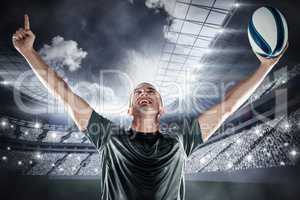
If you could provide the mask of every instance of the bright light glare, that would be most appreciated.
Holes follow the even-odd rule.
[[[52,136],[53,140],[54,139],[58,136],[57,135],[54,131],[51,136]]]
[[[41,159],[42,157],[41,153],[37,153],[36,156],[37,159]]]
[[[293,156],[296,156],[297,155],[297,151],[295,150],[291,150],[290,154]]]
[[[7,122],[4,120],[1,121],[1,126],[4,127],[7,125]]]
[[[38,129],[39,128],[41,127],[41,124],[37,122],[36,122],[34,126],[34,127]]]
[[[1,82],[1,84],[6,85],[10,84],[9,83],[9,82],[4,80],[4,81]]]

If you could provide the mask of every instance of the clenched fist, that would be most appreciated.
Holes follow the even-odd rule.
[[[30,27],[29,18],[27,14],[25,15],[24,16],[24,30],[23,28],[19,28],[12,37],[13,44],[16,49],[22,54],[26,51],[34,49],[33,48],[33,44],[35,39],[35,35],[33,33],[30,29]]]

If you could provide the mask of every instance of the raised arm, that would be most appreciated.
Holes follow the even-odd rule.
[[[257,55],[261,63],[259,67],[255,73],[245,80],[244,80],[239,83],[228,92],[225,96],[224,101],[214,106],[204,113],[198,117],[198,121],[201,126],[202,137],[205,142],[219,127],[220,127],[222,123],[244,103],[252,94],[261,83],[274,66],[275,66],[283,54],[284,52],[279,56],[272,59],[268,59]]]
[[[62,102],[67,109],[69,114],[76,124],[78,128],[82,131],[86,129],[88,121],[90,117],[92,112],[92,108],[82,98],[75,94],[63,79],[53,70],[45,63],[38,53],[34,50],[33,45],[35,39],[35,35],[33,33],[30,29],[29,19],[28,15],[24,15],[24,28],[19,28],[13,35],[12,39],[14,47],[20,52],[27,61],[35,74],[42,83],[48,90],[52,94]]]

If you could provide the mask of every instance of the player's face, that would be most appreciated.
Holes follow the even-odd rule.
[[[137,111],[142,112],[145,114],[157,114],[159,111],[161,100],[160,95],[152,85],[146,83],[142,83],[135,88],[133,94],[133,100],[132,102],[134,111]]]

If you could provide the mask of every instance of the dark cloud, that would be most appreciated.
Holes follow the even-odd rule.
[[[19,26],[23,24],[23,13],[29,13],[31,21],[31,27],[37,36],[36,43],[36,48],[39,49],[46,43],[50,43],[53,37],[60,35],[66,40],[73,40],[78,42],[79,47],[88,52],[88,56],[83,61],[83,66],[84,73],[97,72],[100,68],[111,69],[122,68],[123,61],[126,61],[127,51],[132,50],[147,52],[147,54],[159,54],[159,49],[164,39],[163,34],[163,27],[167,22],[167,14],[162,10],[158,11],[147,8],[144,1],[135,1],[133,4],[126,0],[105,0],[91,1],[73,0],[51,1],[18,1],[14,0],[1,7],[6,11],[1,13],[4,25],[4,29],[1,30],[1,36],[5,37],[8,41],[7,45],[11,46],[10,41],[10,34]],[[81,77],[88,76],[81,74]]]

